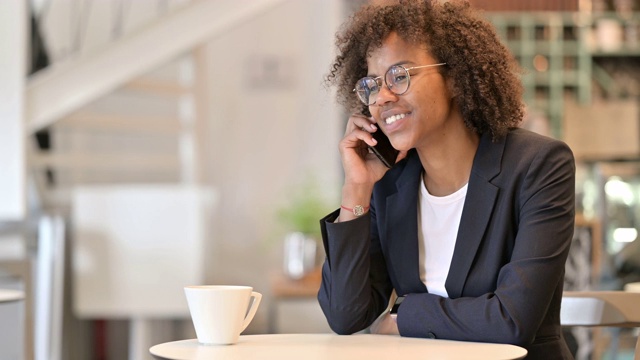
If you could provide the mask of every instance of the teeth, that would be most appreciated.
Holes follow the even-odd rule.
[[[385,123],[387,124],[391,124],[400,119],[404,118],[405,116],[405,114],[398,114],[389,117],[385,119]]]

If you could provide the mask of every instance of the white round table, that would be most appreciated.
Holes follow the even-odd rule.
[[[411,338],[397,336],[364,334],[342,336],[331,334],[270,334],[266,335],[242,335],[236,345],[201,345],[194,339],[170,342],[157,345],[150,348],[150,352],[156,359],[185,360],[246,359],[254,358],[280,360],[343,360],[364,359],[368,360],[383,359],[430,359],[447,360],[472,359],[476,360],[517,359],[524,358],[527,353],[526,349],[513,345]]]
[[[24,299],[24,293],[23,291],[4,289],[0,289],[0,303],[11,302],[20,300]]]

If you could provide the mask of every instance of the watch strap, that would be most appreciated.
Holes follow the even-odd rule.
[[[404,301],[405,297],[406,296],[399,296],[395,301],[391,308],[390,308],[389,312],[392,318],[393,318],[397,317],[397,313],[400,306],[403,301]]]

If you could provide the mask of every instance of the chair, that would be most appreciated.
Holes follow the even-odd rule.
[[[621,291],[565,291],[563,295],[561,309],[561,324],[564,326],[584,326],[617,327],[640,327],[640,293]],[[637,340],[634,355],[634,360],[640,360],[640,341]]]

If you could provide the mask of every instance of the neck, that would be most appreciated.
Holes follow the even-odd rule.
[[[424,170],[423,180],[430,194],[437,196],[445,196],[453,193],[461,188],[468,183],[474,158],[479,144],[480,139],[479,135],[467,128],[461,118],[459,124],[451,129],[446,130],[446,134],[436,141],[425,146],[416,149]]]

